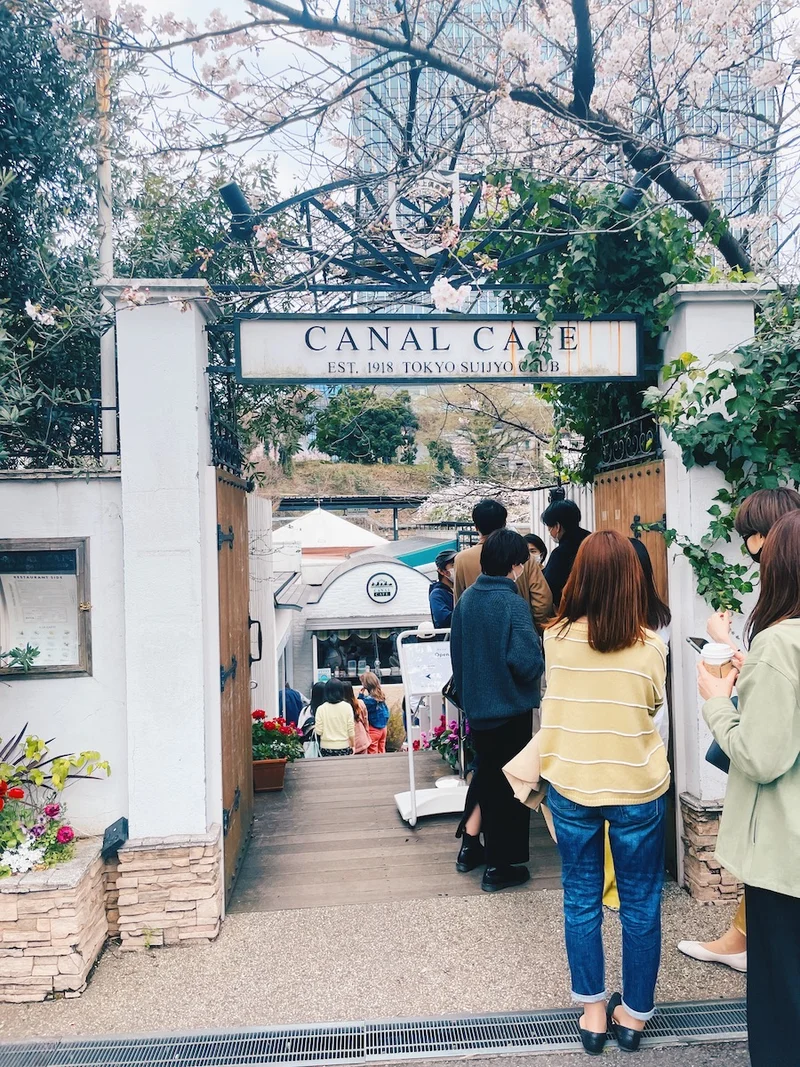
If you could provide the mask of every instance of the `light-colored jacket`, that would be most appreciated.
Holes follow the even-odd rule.
[[[738,681],[739,709],[726,697],[707,700],[702,712],[717,742],[732,761],[715,856],[723,866],[745,884],[800,898],[800,618],[777,623],[756,636]]]
[[[529,605],[534,623],[540,631],[546,622],[553,616],[553,601],[551,592],[542,572],[540,564],[532,559],[525,563],[525,569],[516,583],[518,592]],[[458,553],[455,559],[454,597],[456,602],[466,589],[472,586],[481,573],[480,558],[483,545],[479,543]]]

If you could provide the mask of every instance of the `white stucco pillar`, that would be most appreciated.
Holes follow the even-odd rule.
[[[206,321],[213,317],[203,281],[111,281],[104,289],[116,307],[120,418],[129,774],[129,817],[131,838],[202,834],[220,817],[221,801],[218,608],[215,483],[210,448]],[[132,284],[148,294],[146,304],[134,307],[120,298],[121,291]]]
[[[702,718],[696,682],[697,653],[686,643],[687,636],[706,636],[706,622],[712,610],[697,594],[694,573],[679,549],[672,548],[668,572],[670,605],[673,615],[671,647],[676,792],[692,810],[718,811],[725,793],[726,777],[703,759],[712,738]],[[732,284],[677,286],[674,312],[663,340],[664,362],[668,362],[689,351],[706,366],[753,337],[758,288],[751,285]],[[698,544],[710,525],[709,509],[718,490],[726,484],[717,466],[685,468],[680,450],[668,437],[664,437],[667,525]],[[714,545],[732,562],[743,562],[737,540],[729,545]],[[740,633],[744,618],[735,619],[734,631]]]

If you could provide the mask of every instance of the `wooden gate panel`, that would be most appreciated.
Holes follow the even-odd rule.
[[[622,468],[599,475],[594,482],[595,518],[597,530],[614,529],[626,537],[633,537],[636,518],[643,524],[660,523],[666,518],[666,504],[664,468],[663,460]],[[639,536],[648,550],[653,567],[655,584],[663,600],[668,603],[667,550],[664,538],[660,532],[644,532]],[[675,807],[675,781],[674,777],[667,797],[666,842],[666,867],[673,877],[677,877],[677,851],[679,844],[676,830]],[[668,668],[667,687],[670,721],[670,742],[668,754],[670,765],[674,767],[673,728],[675,714],[671,694],[671,679]]]
[[[217,470],[217,497],[220,651],[223,816],[225,888],[227,899],[233,887],[240,862],[248,843],[253,813],[250,681],[249,595],[247,497],[244,483],[233,475]]]
[[[597,530],[614,529],[629,538],[634,536],[633,525],[637,515],[642,524],[661,523],[666,513],[664,466],[662,460],[614,470],[600,475],[594,481],[595,521]],[[658,532],[643,532],[640,537],[648,550],[653,567],[655,583],[664,601],[668,603],[667,551],[663,535]]]

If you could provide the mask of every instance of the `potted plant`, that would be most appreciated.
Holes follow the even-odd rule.
[[[302,757],[304,753],[300,736],[295,726],[282,718],[267,719],[264,711],[259,709],[252,712],[252,750],[254,791],[275,791],[283,789],[286,763]]]

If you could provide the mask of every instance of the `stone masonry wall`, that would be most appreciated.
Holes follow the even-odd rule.
[[[118,865],[113,892],[116,896],[116,920],[123,949],[132,950],[199,940],[212,940],[218,935],[223,911],[223,879],[221,834],[217,826],[209,834],[176,837],[135,839],[127,842],[119,852]]]
[[[721,814],[721,806],[704,804],[688,794],[682,794],[680,799],[683,827],[683,837],[685,861],[684,868],[686,886],[694,899],[706,902],[719,903],[735,902],[741,895],[742,887],[735,877],[721,867],[714,855]]]
[[[105,943],[108,931],[105,907],[104,865],[100,855],[100,839],[93,838],[77,841],[75,858],[64,864],[47,870],[9,877],[0,881],[0,1002],[38,1001],[59,996],[76,997],[83,991],[89,973]]]

